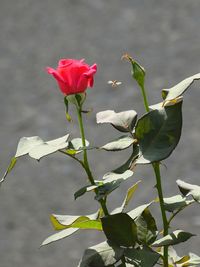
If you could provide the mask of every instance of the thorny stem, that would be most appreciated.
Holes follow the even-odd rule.
[[[59,150],[60,152],[66,155],[67,155],[78,162],[78,163],[82,164],[81,165],[84,169],[88,177],[88,172],[85,167],[84,162],[81,160],[80,160],[72,155],[69,154],[62,150]],[[109,214],[106,206],[106,201],[104,199],[100,200],[100,201],[103,211],[106,212],[107,209],[107,214],[105,213],[106,216],[107,215]]]
[[[91,171],[90,168],[87,156],[87,150],[85,149],[86,143],[84,130],[82,116],[82,112],[81,107],[76,106],[77,110],[78,117],[78,121],[81,135],[83,147],[83,166],[87,174],[89,180],[91,184],[91,185],[95,185],[95,182]],[[104,199],[100,199],[99,202],[101,205],[102,209],[104,213],[104,215],[109,215],[108,209],[107,209],[106,205],[106,201]],[[98,193],[96,189],[95,191],[96,195]]]
[[[155,162],[157,163],[153,163],[152,166],[153,166],[157,184],[156,185],[158,193],[160,206],[162,216],[163,226],[163,236],[166,236],[168,233],[168,222],[165,210],[164,203],[162,188],[161,179],[160,171],[159,162]],[[168,247],[166,246],[164,246],[163,257],[164,255],[163,259],[164,267],[168,267]]]
[[[154,162],[156,163],[152,163],[152,164],[156,178],[157,185],[156,187],[158,192],[160,207],[161,212],[162,216],[163,226],[164,231],[163,232],[163,236],[166,236],[168,233],[168,229],[169,225],[168,223],[166,214],[164,206],[164,201],[163,196],[161,179],[160,168],[159,162]],[[144,86],[140,86],[143,99],[144,105],[146,112],[148,112],[150,111],[147,97],[145,88]],[[163,265],[164,267],[168,267],[168,247],[166,246],[164,246]]]

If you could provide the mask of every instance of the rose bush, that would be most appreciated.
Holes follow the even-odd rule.
[[[180,140],[182,128],[182,113],[183,95],[196,80],[200,80],[200,73],[187,78],[171,88],[162,90],[162,98],[160,102],[150,106],[145,88],[145,69],[130,56],[127,54],[122,57],[131,63],[132,78],[138,83],[144,103],[145,113],[139,119],[136,110],[129,110],[118,112],[109,109],[97,113],[97,123],[103,124],[108,123],[120,132],[120,136],[99,147],[88,142],[85,137],[83,114],[87,113],[83,106],[86,95],[85,90],[93,85],[93,77],[97,69],[96,64],[89,66],[83,60],[65,59],[60,60],[57,69],[48,68],[47,71],[55,77],[64,96],[64,102],[66,109],[66,117],[68,121],[73,122],[68,112],[68,106],[75,108],[80,131],[80,137],[74,138],[68,133],[61,137],[50,141],[45,141],[38,136],[22,137],[19,142],[16,153],[3,177],[0,181],[0,186],[8,174],[14,167],[19,158],[26,155],[37,161],[54,153],[60,153],[75,160],[83,170],[88,179],[85,184],[74,193],[74,198],[77,199],[93,190],[94,200],[99,202],[99,209],[90,215],[66,215],[52,214],[50,220],[56,232],[45,239],[42,244],[43,246],[70,236],[80,230],[94,230],[105,233],[105,241],[86,249],[77,267],[151,267],[160,265],[164,267],[192,267],[200,264],[200,257],[192,252],[179,257],[174,247],[195,235],[180,228],[173,231],[171,223],[180,212],[192,204],[200,203],[200,186],[177,179],[176,183],[181,193],[164,198],[161,173],[162,161],[170,156]],[[158,192],[152,201],[151,197],[147,203],[129,210],[128,206],[138,187],[141,182],[133,180],[133,184],[129,188],[122,203],[112,211],[108,205],[112,193],[124,182],[132,177],[136,168],[145,164],[152,165],[157,185],[152,188]],[[128,149],[128,157],[122,165],[99,176],[93,174],[88,157],[90,150],[106,151],[106,153],[116,153]],[[152,205],[160,207],[160,216],[156,219],[151,211]],[[157,222],[162,218],[162,228],[157,228]],[[66,179],[66,185],[70,180]]]
[[[93,81],[94,81],[93,77],[97,70],[97,66],[98,65],[94,64],[90,66],[84,62],[84,59],[79,60],[71,59],[61,59],[59,61],[57,69],[54,69],[50,67],[47,67],[47,72],[52,75],[57,81],[60,89],[63,94],[66,95],[81,93],[85,92],[86,89],[93,86]]]

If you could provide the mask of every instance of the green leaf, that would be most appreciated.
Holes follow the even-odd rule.
[[[14,156],[11,160],[9,165],[4,175],[0,181],[0,187],[1,185],[5,180],[7,175],[11,172],[15,165],[17,161],[17,158],[15,157]]]
[[[168,248],[169,262],[173,267],[175,263],[176,265],[177,266],[182,267],[186,267],[198,265],[200,264],[200,257],[197,255],[193,253],[189,253],[189,255],[186,255],[182,257],[179,257],[173,247],[169,246]],[[161,252],[162,256],[163,254],[163,249]]]
[[[146,244],[148,245],[154,242],[157,236],[157,232],[158,234],[156,223],[154,218],[150,212],[148,208],[146,208],[143,212],[135,221],[135,222],[137,226],[137,232],[138,242],[142,244]]]
[[[159,102],[159,103],[154,104],[150,106],[149,107],[150,110],[158,110],[164,107],[164,106],[163,102]]]
[[[188,256],[183,256],[181,259],[176,262],[176,264],[178,264],[182,266],[182,263],[184,266],[184,263],[188,261],[190,257]],[[186,265],[187,267],[187,264]]]
[[[182,121],[182,111],[181,113],[182,101],[172,106],[168,106],[157,110],[153,110],[146,114],[140,119],[138,121],[135,134],[138,141],[140,150],[138,160],[137,158],[136,164],[146,164],[162,160],[166,158],[170,155],[177,145],[179,141],[181,135]]]
[[[129,216],[134,220],[141,215],[144,211],[146,209],[154,202],[149,202],[151,203],[144,204],[140,206],[138,206],[138,207],[134,209],[129,212],[128,213]]]
[[[119,213],[123,212],[128,204],[132,198],[135,192],[138,187],[138,186],[141,181],[136,182],[133,186],[132,186],[129,188],[127,192],[124,200],[121,206],[117,208],[112,211],[112,214]]]
[[[105,145],[100,147],[100,148],[105,150],[108,151],[116,151],[123,150],[129,147],[134,143],[134,139],[128,136],[122,136],[106,144]]]
[[[173,212],[177,210],[186,206],[191,203],[191,200],[186,200],[186,198],[181,196],[182,195],[176,195],[168,198],[164,198],[164,204],[165,210],[167,210],[169,212]]]
[[[97,189],[95,199],[99,200],[103,198],[109,194],[114,190],[119,187],[122,182],[129,178],[133,175],[133,172],[129,170],[128,170],[123,173],[120,174],[120,173],[109,172],[107,173],[103,176],[103,180],[95,180],[95,185],[87,185],[78,190],[74,195],[75,199],[76,199],[81,196],[87,192],[93,191],[93,190]]]
[[[128,170],[123,173],[108,172],[103,176],[103,180],[101,181],[95,181],[98,185],[96,194],[95,199],[99,201],[101,199],[105,197],[113,191],[119,187],[122,182],[129,178],[133,175],[133,172],[129,170]]]
[[[75,150],[79,151],[83,148],[82,139],[80,138],[76,138],[72,139],[69,143],[69,148],[71,148]],[[89,146],[89,143],[86,139],[86,146]]]
[[[86,186],[85,186],[80,189],[74,193],[74,196],[75,200],[86,193],[87,192],[94,191],[94,189],[95,189],[99,186],[97,185],[88,185]]]
[[[199,80],[200,78],[200,73],[199,73],[187,78],[171,88],[167,89],[163,89],[162,92],[163,99],[166,101],[169,101],[174,99],[182,95],[192,84],[195,80]]]
[[[106,197],[113,191],[119,187],[122,181],[123,183],[124,179],[119,179],[117,180],[107,182],[101,181],[100,180],[100,185],[98,186],[97,191],[95,198],[98,201]]]
[[[87,220],[80,222],[76,222],[71,226],[74,227],[81,229],[95,230],[102,231],[102,225],[100,221],[98,220]]]
[[[152,246],[157,247],[164,246],[175,245],[186,241],[194,235],[188,232],[185,232],[181,230],[176,230],[170,234],[160,239],[155,241],[152,245]]]
[[[22,137],[19,142],[17,148],[17,150],[15,156],[16,158],[27,154],[35,147],[43,144],[45,142],[38,136],[35,136],[31,137]]]
[[[130,170],[126,170],[125,172],[121,173],[117,173],[113,171],[111,172],[106,173],[103,177],[102,179],[104,180],[104,183],[111,182],[119,180],[125,180],[132,176],[133,174],[134,173]]]
[[[60,230],[68,228],[90,229],[101,230],[102,230],[101,220],[97,220],[99,211],[95,213],[90,215],[80,216],[64,215],[60,215],[52,214],[50,218],[55,230]]]
[[[66,142],[69,136],[69,134],[60,138],[56,139],[46,142],[45,143],[35,147],[31,149],[30,153],[29,151],[29,156],[35,159],[39,160],[43,157],[56,152],[59,150],[66,148],[68,146],[68,142]]]
[[[181,264],[182,267],[185,267],[199,265],[200,263],[200,257],[197,255],[193,253],[189,253],[189,256],[186,256],[180,260],[175,263],[180,264]]]
[[[156,252],[145,247],[141,249],[136,249],[134,248],[130,249],[126,249],[124,253],[125,257],[127,262],[131,264],[131,266],[142,267],[151,267],[155,265],[158,261],[160,257],[160,255]]]
[[[101,218],[103,230],[108,240],[110,240],[116,244],[120,246],[126,246],[124,247],[134,246],[135,243],[137,239],[137,231],[135,222],[134,222],[128,214],[124,213],[120,213],[112,215],[111,215]]]
[[[133,129],[135,125],[137,119],[137,115],[136,111],[133,110],[125,111],[117,113],[115,111],[111,110],[105,110],[107,111],[103,111],[96,114],[97,123],[109,123],[113,126],[118,130],[122,132],[132,132]]]
[[[176,251],[175,250],[172,246],[169,246],[168,249],[168,258],[169,264],[171,264],[173,266],[175,262],[179,261],[181,258],[182,260],[182,258],[178,256]],[[161,250],[161,255],[164,255],[164,251],[162,247]]]
[[[18,158],[27,154],[29,154],[29,156],[38,160],[47,155],[57,152],[57,151],[67,147],[68,145],[67,138],[68,140],[69,134],[66,135],[60,138],[45,142],[39,137],[38,136],[28,137],[22,137],[19,142],[17,147],[17,151],[16,152],[15,157],[12,158],[7,170],[6,171],[4,175],[0,181],[0,184],[4,181],[6,177],[9,173],[14,167]]]
[[[112,171],[112,172],[116,173],[120,173],[120,174],[125,172],[127,170],[132,170],[135,166],[135,162],[139,154],[139,146],[137,144],[133,144],[133,150],[131,155],[128,160],[119,167]]]
[[[124,210],[132,198],[135,192],[138,187],[138,186],[141,181],[136,182],[133,186],[132,186],[129,188],[126,194],[126,196],[124,200],[122,205],[123,209]]]
[[[183,97],[181,96],[179,97],[178,97],[175,99],[162,102],[160,102],[156,104],[149,106],[150,110],[154,110],[164,108],[162,107],[172,106],[182,101],[183,99]]]
[[[21,138],[18,144],[17,151],[15,157],[17,158],[27,154],[31,157],[35,159],[39,160],[43,157],[56,152],[59,150],[66,148],[68,144],[67,140],[69,136],[69,134],[66,135],[60,138],[45,142],[41,138],[37,136],[29,137],[25,137]]]
[[[78,266],[79,267],[103,267],[110,266],[114,264],[119,261],[123,254],[124,250],[124,249],[117,246],[113,245],[106,241],[99,244],[91,247],[85,250],[83,257],[80,262]]]
[[[178,185],[179,189],[184,196],[189,195],[191,195],[194,199],[196,202],[200,203],[200,186],[187,183],[181,180],[177,180],[176,182]]]
[[[55,242],[62,239],[67,237],[71,235],[80,229],[76,228],[68,228],[70,229],[65,229],[57,233],[50,236],[46,239],[45,239],[41,245],[42,246],[49,244],[53,242]]]
[[[69,144],[66,151],[69,154],[77,154],[83,151],[83,147],[82,140],[81,138],[76,138],[72,139],[70,142],[69,140]],[[90,146],[89,145],[89,143],[86,139],[86,147]]]

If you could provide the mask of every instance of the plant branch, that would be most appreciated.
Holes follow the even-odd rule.
[[[159,162],[156,162],[152,164],[156,178],[157,186],[156,186],[157,188],[159,199],[161,214],[162,215],[163,227],[164,231],[163,232],[163,236],[166,236],[168,233],[168,228],[169,226],[165,210],[164,206],[164,202],[163,195],[161,179],[160,168]],[[143,99],[144,105],[146,112],[148,112],[150,111],[148,102],[145,88],[144,86],[140,86]],[[165,245],[164,250],[163,261],[164,267],[168,267],[168,247],[166,246]]]
[[[146,112],[149,112],[150,111],[148,103],[147,95],[146,94],[145,87],[144,86],[140,86],[143,99],[144,105]]]
[[[83,166],[81,167],[84,167],[84,163],[80,160],[74,156],[68,153],[63,150],[59,150],[61,153],[66,155],[70,157],[78,162]]]
[[[86,145],[84,129],[82,117],[81,105],[80,107],[76,106],[78,118],[79,126],[82,140],[83,148],[83,166],[87,174],[89,180],[91,184],[92,185],[96,185],[91,171],[90,168],[87,156],[87,150],[85,149]],[[99,202],[100,203],[104,213],[104,215],[109,215],[109,214],[108,210],[106,206],[106,202],[105,199],[100,199]],[[97,189],[95,189],[95,193],[97,194],[98,193]]]
[[[156,178],[157,185],[156,183],[156,185],[158,193],[160,206],[162,216],[163,226],[163,236],[166,236],[168,233],[168,222],[165,210],[164,203],[162,188],[161,180],[160,169],[159,162],[157,162],[152,164]],[[164,257],[163,259],[164,267],[168,267],[168,247],[166,246],[164,246]]]
[[[168,221],[168,227],[169,227],[171,222],[178,213],[179,213],[187,207],[195,202],[196,201],[192,201],[188,204],[187,204],[184,206],[180,208],[175,212],[172,214]]]

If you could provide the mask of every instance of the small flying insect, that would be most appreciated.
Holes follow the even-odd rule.
[[[122,82],[115,80],[111,81],[113,80],[111,80],[106,83],[110,84],[112,87],[116,87],[122,84]]]

